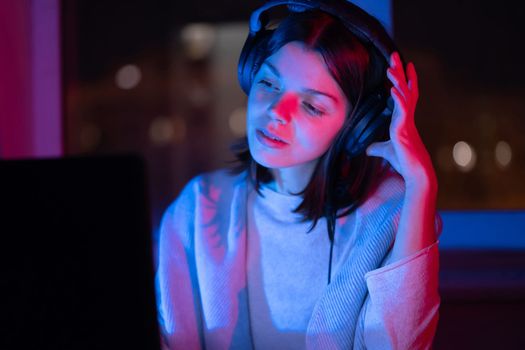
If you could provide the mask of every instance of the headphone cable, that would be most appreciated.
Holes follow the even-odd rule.
[[[331,282],[331,274],[332,266],[333,248],[333,239],[331,239],[330,242],[330,249],[329,258],[328,275],[328,286]]]

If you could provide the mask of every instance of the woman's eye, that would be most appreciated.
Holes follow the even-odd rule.
[[[270,88],[273,88],[274,86],[271,81],[266,80],[262,79],[264,80],[259,81],[259,84],[263,85]]]
[[[279,85],[275,84],[272,82],[268,80],[263,79],[261,80],[260,80],[258,84],[262,86],[265,90],[272,92],[278,92],[279,90]]]
[[[307,102],[304,102],[303,104],[305,108],[309,112],[312,114],[320,116],[321,115],[325,113],[321,110],[317,108],[311,104]]]

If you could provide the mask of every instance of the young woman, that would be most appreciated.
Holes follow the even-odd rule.
[[[310,1],[288,1],[295,6],[277,28],[253,39],[254,48],[243,49],[240,65],[240,84],[248,94],[247,137],[235,149],[240,164],[234,171],[221,170],[201,175],[191,180],[166,212],[162,221],[159,246],[158,290],[160,323],[165,347],[171,349],[304,349],[423,349],[431,347],[438,319],[438,252],[434,222],[437,183],[430,158],[415,128],[414,114],[418,93],[416,70],[410,62],[405,69],[397,51],[385,57],[377,43],[367,41],[362,33],[351,30],[338,13],[309,8]],[[366,111],[374,109],[381,118],[388,114],[391,118],[379,122],[374,142],[363,146],[355,142],[355,134]],[[338,1],[366,34],[378,26],[378,22],[355,6]],[[389,96],[393,104],[393,112],[388,107]],[[258,25],[252,20],[252,31]]]

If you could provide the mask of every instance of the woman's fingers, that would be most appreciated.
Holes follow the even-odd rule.
[[[380,142],[375,142],[371,144],[367,148],[365,153],[369,156],[381,157],[387,159],[391,152],[390,148],[392,147],[391,145],[391,141],[389,140],[390,141]]]
[[[392,87],[390,91],[391,91],[391,95],[394,101],[394,110],[393,117],[398,120],[400,116],[404,120],[408,111],[407,104],[407,103],[404,97],[400,91],[396,87]]]
[[[412,95],[416,99],[416,101],[419,96],[418,87],[418,80],[417,75],[414,64],[411,61],[407,66],[408,83],[408,87],[410,90]]]
[[[399,78],[403,81],[406,82],[406,78],[403,65],[400,58],[399,54],[397,52],[393,52],[390,58],[390,66],[399,74]]]
[[[419,96],[417,75],[415,69],[414,64],[411,62],[408,63],[406,69],[406,74],[399,56],[397,52],[394,52],[391,56],[390,62],[391,66],[387,70],[387,76],[390,80],[395,88],[397,88],[403,97],[408,101],[415,104]]]
[[[387,71],[387,75],[394,87],[398,88],[402,94],[405,98],[408,98],[407,94],[404,92],[409,90],[409,88],[407,84],[403,79],[400,74],[393,69],[388,67]]]

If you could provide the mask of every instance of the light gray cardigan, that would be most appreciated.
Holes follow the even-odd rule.
[[[190,181],[166,211],[162,220],[159,243],[159,262],[157,277],[159,320],[165,345],[171,349],[252,349],[247,295],[246,258],[246,200],[248,192],[254,190],[245,172],[235,176],[221,170],[199,176]],[[402,260],[389,264],[388,254],[393,244],[404,196],[404,182],[396,172],[388,172],[380,184],[357,210],[356,241],[347,259],[334,274],[315,306],[307,329],[306,344],[307,349],[412,349],[429,348],[437,325],[439,304],[438,285],[438,251],[436,243]]]

